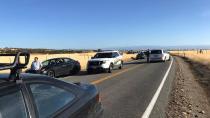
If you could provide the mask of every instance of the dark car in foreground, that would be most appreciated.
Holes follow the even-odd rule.
[[[48,76],[52,77],[56,77],[60,76],[76,74],[80,71],[81,67],[79,62],[70,58],[52,58],[54,59],[50,59],[42,62],[42,68],[41,68],[39,73],[42,74],[48,75]],[[31,71],[30,69],[25,72],[27,73],[33,73],[33,71]]]
[[[75,83],[69,83],[46,76],[42,75],[34,74],[20,74],[19,70],[25,67],[28,63],[28,57],[26,58],[27,60],[25,64],[19,64],[18,56],[22,55],[25,56],[30,56],[25,53],[18,53],[13,64],[0,64],[0,70],[4,70],[8,69],[12,70],[10,74],[1,74],[0,77],[0,118],[58,118],[56,117],[63,118],[96,118],[100,117],[103,111],[102,109],[98,91],[94,85],[78,83],[74,84]],[[0,56],[9,56],[6,54],[0,54]]]

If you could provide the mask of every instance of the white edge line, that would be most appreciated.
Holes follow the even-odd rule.
[[[146,110],[142,116],[141,118],[149,118],[149,117],[151,113],[158,98],[160,93],[167,78],[173,63],[173,58],[171,58],[172,60],[169,67],[164,76],[157,90],[149,104]]]

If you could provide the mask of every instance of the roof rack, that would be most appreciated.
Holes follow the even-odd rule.
[[[26,52],[19,52],[16,54],[0,54],[0,57],[11,56],[9,57],[14,56],[14,58],[15,56],[14,61],[13,63],[0,63],[0,70],[11,70],[10,73],[8,80],[11,81],[13,81],[21,79],[19,75],[20,74],[20,70],[24,68],[26,68],[27,64],[28,65],[30,57],[30,53]],[[21,57],[23,56],[25,60],[24,63],[20,63],[20,57]]]

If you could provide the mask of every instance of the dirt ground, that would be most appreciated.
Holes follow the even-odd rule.
[[[170,98],[169,104],[167,109],[166,112],[166,117],[169,118],[210,118],[210,95],[209,97],[210,89],[210,83],[209,85],[210,79],[210,71],[207,67],[200,64],[198,64],[189,60],[185,58],[175,57],[176,63],[177,63],[177,67],[176,78],[174,79],[174,83]]]

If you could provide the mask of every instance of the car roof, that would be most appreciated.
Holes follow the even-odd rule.
[[[36,74],[22,73],[21,72],[20,77],[22,80],[36,79],[54,79],[49,77],[48,76]],[[8,82],[9,74],[0,74],[0,83],[7,82]]]
[[[118,53],[120,51],[103,51],[101,52],[96,52],[99,53],[110,53],[117,52]]]
[[[60,57],[58,58],[53,58],[45,60],[46,61],[54,60],[57,59],[70,59],[72,58],[65,57]],[[74,59],[72,59],[72,60],[73,60]],[[44,61],[43,60],[43,62],[44,62]]]
[[[150,51],[157,50],[161,50],[162,51],[164,49],[153,49]]]

